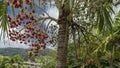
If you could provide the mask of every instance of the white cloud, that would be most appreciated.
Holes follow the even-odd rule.
[[[49,8],[47,12],[48,12],[49,15],[54,18],[58,19],[59,12],[58,11],[57,7],[53,6]]]
[[[120,10],[120,5],[119,5],[115,7],[113,7],[113,11],[114,9],[115,14],[112,14],[112,19],[114,19],[117,14]]]
[[[30,47],[24,44],[20,44],[20,43],[16,41],[17,42],[14,42],[10,40],[0,40],[0,48],[10,47],[15,48],[26,48]]]

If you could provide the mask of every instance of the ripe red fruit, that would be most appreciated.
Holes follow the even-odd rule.
[[[19,4],[15,4],[15,8],[19,8]]]
[[[16,22],[20,22],[18,18],[16,21]]]
[[[44,43],[44,39],[42,39],[38,42],[43,43]]]
[[[13,24],[15,24],[15,21],[13,20],[10,22]]]
[[[48,41],[52,44],[53,42],[53,40]]]
[[[30,42],[30,40],[27,41]]]
[[[38,53],[38,50],[34,50],[34,53]]]
[[[46,47],[46,45],[44,45],[43,48],[44,50]]]
[[[18,22],[18,25],[21,25],[21,22]]]
[[[24,44],[27,44],[27,42],[24,42]]]
[[[33,50],[37,51],[40,49],[36,48]]]
[[[19,19],[22,21],[25,19],[22,17]]]
[[[30,17],[26,14],[25,13],[25,18],[29,18]]]
[[[10,5],[11,4],[7,1],[6,3],[8,7]]]
[[[25,0],[26,4],[31,4],[30,0]]]
[[[27,16],[22,16],[23,21],[26,17]]]
[[[31,50],[30,52],[28,52],[29,57],[33,56],[33,54]]]
[[[40,49],[40,46],[37,46],[37,49]]]
[[[7,15],[9,21],[10,19],[11,21],[11,19],[10,15]]]
[[[41,34],[38,34],[38,36],[41,36]]]
[[[15,41],[15,39],[13,38],[10,39],[13,41]]]
[[[44,50],[46,48],[46,44],[42,44],[41,46]]]
[[[32,13],[35,13],[35,10],[32,10]]]
[[[22,43],[22,41],[19,42]]]
[[[45,38],[49,38],[48,37],[47,33],[46,35],[44,35]]]
[[[34,20],[34,17],[32,16],[31,15],[30,20]]]
[[[16,4],[17,2],[17,0],[13,0],[13,4]]]
[[[34,47],[38,46],[38,44],[32,44],[33,48]]]
[[[34,56],[38,56],[38,53],[35,53]]]
[[[18,0],[19,3],[23,2],[21,1],[23,0]]]

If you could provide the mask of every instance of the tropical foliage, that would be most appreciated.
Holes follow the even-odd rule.
[[[118,2],[114,2],[113,0],[44,0],[38,0],[36,4],[36,0],[14,0],[6,1],[6,2],[2,0],[0,4],[0,11],[0,15],[1,25],[3,33],[1,32],[2,37],[4,37],[4,31],[6,35],[7,33],[9,33],[9,36],[12,41],[20,41],[20,43],[29,44],[32,48],[29,53],[29,56],[37,56],[38,54],[38,50],[46,48],[46,43],[48,44],[49,43],[50,44],[58,42],[57,51],[57,58],[56,67],[59,68],[66,68],[68,64],[68,68],[93,68],[91,67],[98,68],[107,68],[105,67],[112,68],[118,68],[120,67],[119,54],[120,56],[119,50],[120,50],[119,46],[120,44],[119,42],[120,38],[119,34],[120,32],[119,28],[120,18],[120,11],[118,14],[115,18],[116,19],[112,19],[112,14],[114,14],[113,5],[114,7],[119,4],[119,0]],[[53,32],[49,31],[49,26],[52,21],[56,22],[59,27],[57,41],[48,34]],[[58,19],[55,18],[49,15],[46,11],[43,6],[48,6],[53,7],[51,6],[57,7],[58,11],[59,11],[59,15]],[[8,14],[6,9],[9,7],[12,9],[12,15]],[[48,63],[44,64],[43,63],[43,67],[46,66],[50,67],[47,65]],[[43,57],[39,57],[42,58],[45,62],[47,59]],[[8,32],[8,25],[10,28],[9,32]],[[44,23],[46,23],[47,25],[45,28]],[[45,22],[48,20],[50,21],[47,23]],[[44,62],[41,60],[37,62]],[[16,13],[15,10],[19,10]],[[48,59],[50,58],[51,60],[51,57],[47,57]],[[1,12],[4,10],[6,12]],[[36,8],[38,9],[40,10],[36,10]],[[54,58],[53,61],[51,62],[54,62]],[[68,52],[68,57],[67,55]]]
[[[16,55],[11,57],[5,56],[0,56],[0,68],[10,68],[20,66],[22,66],[23,60],[21,56],[20,55]]]

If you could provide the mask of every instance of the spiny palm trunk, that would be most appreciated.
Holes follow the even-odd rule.
[[[67,55],[68,41],[69,32],[68,29],[68,23],[66,18],[62,18],[64,19],[60,19],[58,22],[59,26],[58,39],[58,44],[57,57],[57,63],[56,68],[67,68],[67,64],[66,63],[67,59]]]

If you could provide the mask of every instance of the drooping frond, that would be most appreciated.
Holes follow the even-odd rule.
[[[5,37],[8,33],[9,24],[7,18],[7,6],[4,1],[5,0],[1,0],[3,1],[0,1],[0,27],[1,31],[0,34],[0,38],[3,38],[1,37],[5,38]]]

